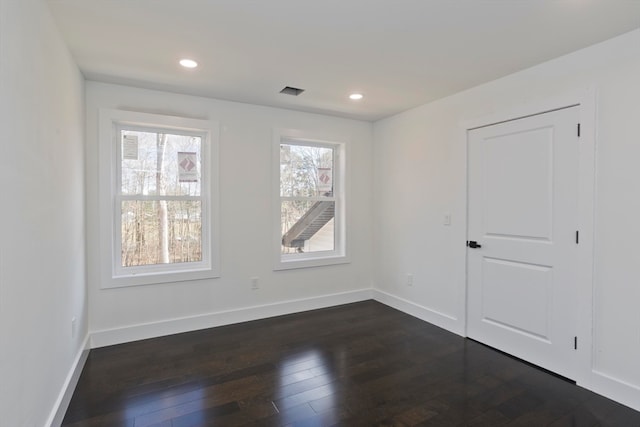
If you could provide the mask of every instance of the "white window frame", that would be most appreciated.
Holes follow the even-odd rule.
[[[273,251],[274,255],[273,260],[274,270],[283,270],[324,266],[349,263],[350,259],[348,248],[348,225],[346,203],[348,197],[347,192],[348,155],[347,151],[348,145],[344,142],[338,142],[339,138],[325,136],[303,131],[274,129],[272,153],[273,183],[273,224],[274,234]],[[329,200],[335,201],[334,230],[334,250],[304,253],[286,254],[281,253],[282,240],[281,217],[281,201],[288,198],[280,196],[280,147],[282,143],[287,144],[330,148],[334,149],[333,178],[333,195]],[[318,199],[309,196],[309,201]],[[323,196],[322,200],[328,200]]]
[[[214,121],[193,119],[120,110],[100,109],[99,114],[99,214],[101,261],[101,288],[111,288],[185,281],[219,277],[219,225],[218,154],[219,124]],[[202,260],[198,262],[146,265],[133,267],[122,267],[121,254],[121,201],[131,197],[121,195],[120,179],[121,151],[120,133],[121,129],[157,132],[170,132],[201,137],[201,186]],[[151,196],[136,196],[135,199],[156,199]]]

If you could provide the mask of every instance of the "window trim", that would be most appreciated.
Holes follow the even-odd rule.
[[[272,160],[273,176],[272,183],[274,240],[273,245],[273,271],[284,270],[350,263],[348,236],[349,223],[347,213],[348,187],[348,144],[341,138],[304,131],[288,129],[275,129],[273,133]],[[281,254],[282,243],[281,218],[281,201],[289,198],[280,196],[280,147],[282,143],[332,148],[334,152],[334,162],[333,173],[334,191],[331,199],[335,201],[335,214],[334,221],[335,233],[334,250],[295,254]],[[314,196],[304,199],[315,200]]]
[[[218,188],[219,176],[218,166],[219,124],[214,121],[136,112],[122,110],[100,109],[98,131],[99,135],[99,226],[101,274],[101,289],[185,281],[219,277],[219,192]],[[202,137],[201,148],[202,175],[201,179],[202,227],[202,261],[194,263],[163,264],[143,266],[125,270],[121,265],[120,244],[120,222],[118,218],[121,208],[118,204],[129,197],[121,194],[118,186],[121,163],[118,158],[120,154],[119,133],[122,128],[135,130],[156,131],[162,130]],[[134,199],[142,199],[146,196],[135,196]]]

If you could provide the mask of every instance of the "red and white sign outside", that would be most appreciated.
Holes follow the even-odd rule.
[[[318,168],[318,189],[320,193],[332,192],[333,183],[332,180],[332,168]]]
[[[178,152],[178,166],[179,182],[198,182],[197,154],[198,153],[192,152]]]

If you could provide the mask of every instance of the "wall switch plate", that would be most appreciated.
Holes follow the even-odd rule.
[[[250,278],[251,284],[251,288],[252,290],[256,290],[259,289],[259,278],[254,276]]]
[[[407,285],[409,286],[413,286],[413,274],[407,274]]]
[[[443,225],[449,226],[450,224],[451,226],[451,213],[447,212],[443,214]]]

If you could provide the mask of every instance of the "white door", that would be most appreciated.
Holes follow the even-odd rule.
[[[569,378],[575,378],[577,353],[574,348],[577,322],[576,290],[577,251],[578,163],[578,106],[471,130],[468,135],[469,175],[467,274],[468,298],[467,332],[469,337]]]

